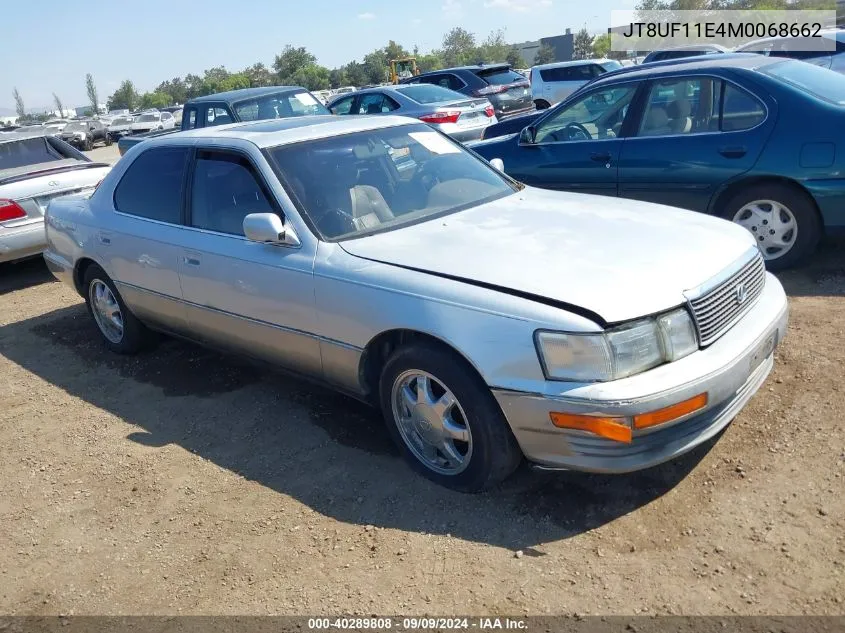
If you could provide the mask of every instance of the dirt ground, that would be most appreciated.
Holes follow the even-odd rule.
[[[790,333],[778,351],[775,371],[755,398],[718,440],[677,461],[634,475],[612,477],[522,470],[498,490],[476,497],[449,492],[414,475],[397,456],[378,415],[353,401],[188,344],[167,340],[154,351],[131,359],[109,354],[101,344],[78,296],[51,278],[39,260],[0,269],[0,613],[13,614],[589,614],[845,614],[845,437],[843,433],[845,344],[845,242],[830,242],[808,267],[782,276],[791,298]]]

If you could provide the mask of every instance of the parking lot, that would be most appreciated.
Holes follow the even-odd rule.
[[[791,325],[768,382],[719,439],[674,462],[638,474],[611,477],[523,470],[501,488],[479,496],[455,494],[412,474],[393,447],[378,414],[349,399],[186,343],[166,339],[156,350],[137,357],[120,357],[105,351],[80,298],[49,275],[39,259],[0,268],[0,432],[4,438],[0,474],[0,610],[8,614],[323,613],[492,613],[841,614],[845,587],[845,446],[840,413],[845,407],[841,378],[845,268],[841,241],[828,242],[807,267],[780,275],[790,295]]]

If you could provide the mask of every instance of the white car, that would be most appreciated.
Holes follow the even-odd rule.
[[[545,109],[557,104],[583,85],[598,76],[612,70],[616,70],[623,67],[618,61],[609,59],[588,59],[539,65],[530,68],[529,79],[531,83],[532,98],[538,109]]]
[[[351,93],[357,91],[357,88],[353,86],[347,86],[345,87],[340,87],[334,91],[334,95],[341,95]]]
[[[59,132],[63,131],[65,126],[70,122],[66,119],[62,119],[52,118],[54,119],[49,119],[42,124],[46,127],[57,128]]]
[[[131,125],[131,131],[133,134],[146,133],[154,130],[171,129],[175,127],[175,121],[173,115],[168,112],[149,112],[140,114]]]

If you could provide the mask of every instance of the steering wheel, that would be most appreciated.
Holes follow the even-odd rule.
[[[585,126],[577,122],[569,122],[564,129],[567,132],[568,140],[591,140],[592,136]]]
[[[323,234],[329,237],[333,237],[353,232],[357,229],[352,214],[345,211],[337,207],[327,208],[321,215],[314,217],[314,222]]]

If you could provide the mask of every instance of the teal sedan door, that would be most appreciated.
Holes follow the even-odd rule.
[[[624,140],[620,135],[631,102],[639,84],[632,83],[590,91],[544,118],[535,126],[533,143],[524,138],[514,138],[510,142],[514,144],[503,156],[507,173],[524,184],[575,192],[617,196],[618,161]]]
[[[635,130],[625,141],[619,160],[619,196],[675,206],[698,211],[707,211],[712,197],[723,184],[752,169],[760,155],[775,122],[775,103],[766,104],[751,93],[719,77],[693,75],[651,82],[647,89],[642,115]]]

